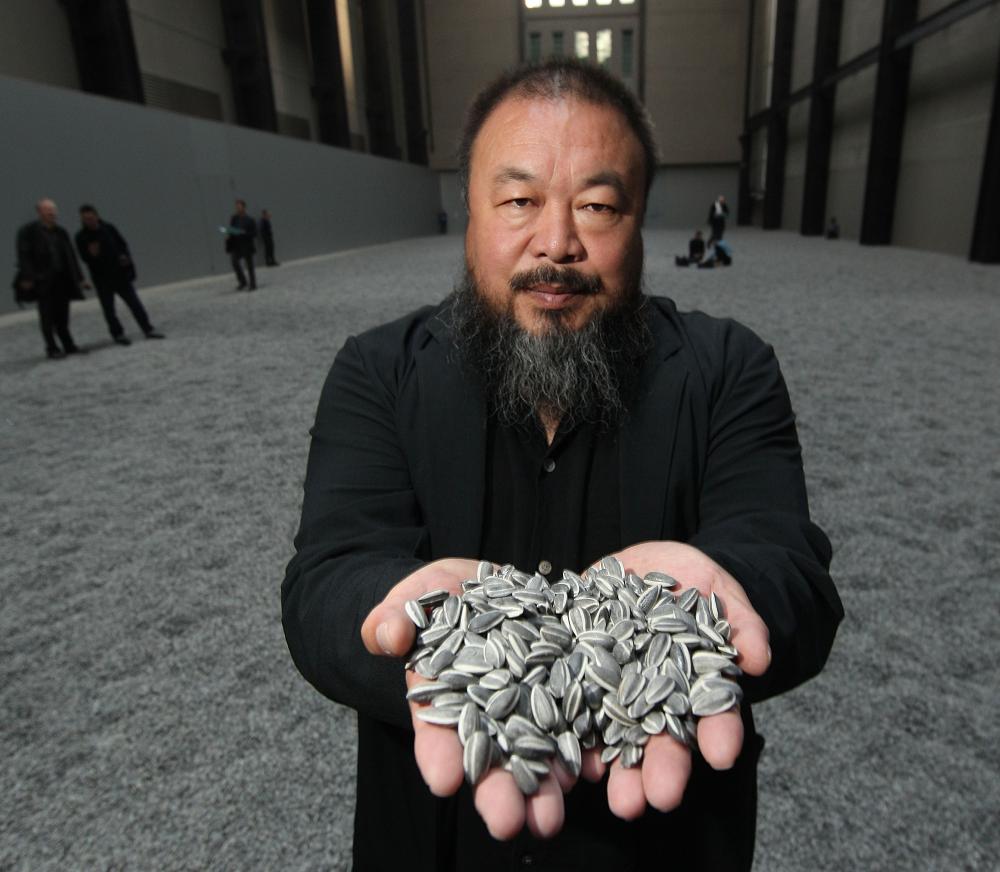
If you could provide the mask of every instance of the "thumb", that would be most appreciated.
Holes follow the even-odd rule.
[[[416,635],[416,627],[400,605],[383,601],[371,611],[362,626],[361,633],[366,649],[372,654],[402,657],[411,649]]]

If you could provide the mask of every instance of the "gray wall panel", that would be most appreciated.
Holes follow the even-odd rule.
[[[273,212],[278,259],[304,256],[435,232],[440,196],[437,176],[426,168],[41,85],[0,77],[0,104],[17,124],[8,125],[0,150],[5,207],[0,220],[0,238],[6,240],[11,273],[14,265],[14,238],[18,226],[34,217],[33,204],[42,196],[52,197],[60,207],[62,223],[73,233],[77,228],[79,203],[90,201],[129,238],[143,286],[229,270],[218,225],[227,223],[236,196],[243,196],[255,216],[263,205]],[[10,291],[0,295],[0,312],[13,309]]]
[[[834,133],[832,137],[826,213],[826,218],[837,216],[843,237],[857,239],[860,232],[871,127],[871,111],[874,94],[875,68],[871,67],[838,84],[835,107]]]

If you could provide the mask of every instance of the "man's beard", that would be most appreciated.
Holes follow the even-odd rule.
[[[513,276],[509,284],[513,293],[503,311],[494,310],[469,267],[449,300],[450,322],[463,365],[477,377],[486,395],[490,413],[504,425],[515,426],[535,418],[570,428],[582,423],[598,423],[608,430],[618,427],[625,418],[643,357],[653,342],[644,315],[646,302],[641,292],[641,263],[628,283],[621,298],[596,313],[579,330],[566,326],[561,310],[541,310],[547,325],[536,335],[518,325],[513,313],[515,295],[543,282],[563,285],[567,290],[587,294],[604,290],[600,279],[567,267],[546,266]]]

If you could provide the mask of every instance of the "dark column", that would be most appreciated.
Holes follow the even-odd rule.
[[[834,113],[836,85],[824,82],[838,67],[839,45],[842,16],[843,0],[821,0],[818,9],[813,75],[813,89],[810,112],[800,233],[807,236],[820,235],[824,232],[826,220],[825,214]]]
[[[743,131],[740,137],[741,155],[739,170],[737,212],[737,224],[742,226],[749,225],[752,221],[752,211],[750,173],[752,158],[752,131],[749,126],[751,84],[753,72],[753,38],[756,8],[756,0],[750,0],[746,45],[747,56],[745,70],[744,95],[744,116]]]
[[[238,124],[260,130],[277,131],[277,118],[267,49],[266,34],[260,0],[220,0],[226,39],[223,58],[230,72]]]
[[[771,105],[767,128],[767,157],[763,222],[763,229],[777,229],[781,228],[787,141],[787,107],[783,105],[789,96],[794,42],[795,0],[778,0],[776,12],[775,45],[772,69]]]
[[[401,158],[401,150],[398,144],[392,98],[392,80],[388,57],[389,46],[387,25],[381,0],[365,0],[361,7],[362,14],[365,58],[366,113],[369,130],[369,151],[373,154],[396,159]]]
[[[860,238],[862,244],[891,244],[894,212],[907,103],[912,53],[912,46],[894,50],[896,36],[916,22],[918,0],[885,0],[871,127],[871,133]]]
[[[986,263],[1000,263],[1000,61],[998,67],[994,88],[992,106],[978,200],[977,210],[970,256],[971,260]]]
[[[68,19],[82,89],[88,92],[144,104],[144,95],[127,0],[62,0]]]
[[[312,63],[312,92],[317,108],[319,141],[331,145],[350,148],[350,133],[336,10],[333,0],[306,0],[306,13]]]
[[[423,115],[420,83],[422,79],[419,59],[418,44],[419,32],[415,0],[398,0],[399,35],[405,121],[406,127],[407,155],[409,162],[426,165],[428,162],[426,132]]]

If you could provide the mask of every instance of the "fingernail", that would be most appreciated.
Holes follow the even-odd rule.
[[[770,645],[768,645],[767,648],[767,662],[770,663],[772,659],[772,654]]]
[[[379,645],[386,654],[392,654],[390,646],[390,635],[388,623],[380,623],[376,630],[376,639]]]

